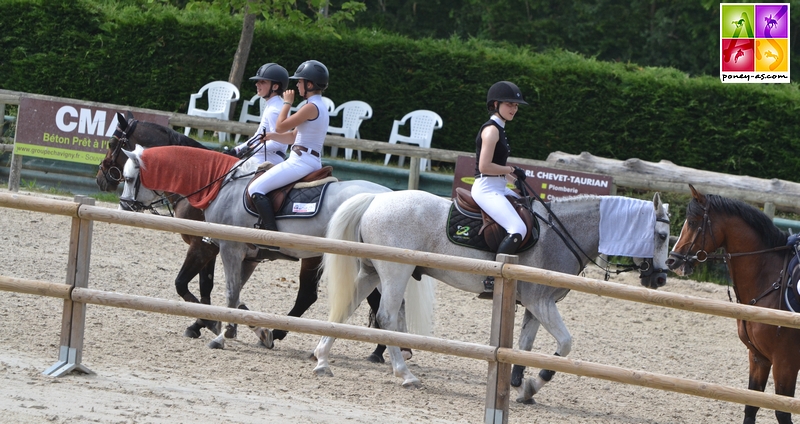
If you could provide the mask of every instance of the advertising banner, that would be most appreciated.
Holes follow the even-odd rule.
[[[94,165],[98,165],[104,158],[108,148],[108,144],[117,126],[117,112],[126,112],[99,107],[28,98],[23,97],[20,102],[15,140],[14,155],[28,156]],[[137,120],[150,122],[166,126],[170,123],[167,115],[144,113],[137,112],[135,116]]]
[[[720,8],[720,78],[723,83],[790,83],[789,49],[790,45],[790,11],[788,3],[721,3]]]
[[[584,195],[611,195],[613,178],[608,176],[541,167],[535,167],[508,162],[508,166],[518,166],[526,171],[526,182],[538,195],[542,200],[550,200],[557,197],[564,197]],[[475,157],[459,156],[456,165],[453,187],[451,196],[455,197],[456,188],[460,186],[470,191],[475,178]],[[513,183],[508,186],[513,189]]]

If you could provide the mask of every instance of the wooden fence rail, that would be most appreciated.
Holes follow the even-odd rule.
[[[503,283],[514,280],[529,281],[623,299],[687,310],[800,328],[800,319],[789,313],[628,286],[517,265],[455,257],[366,244],[279,233],[114,210],[91,205],[51,200],[15,194],[0,194],[0,206],[73,217],[73,228],[70,249],[77,265],[68,265],[68,282],[70,272],[87,275],[80,265],[88,260],[77,245],[91,240],[89,223],[96,221],[245,242],[272,244],[318,252],[329,252],[503,277]],[[368,342],[407,346],[412,348],[505,364],[516,364],[543,368],[624,383],[796,413],[800,413],[800,400],[681,378],[494,346],[481,345],[340,324],[211,306],[100,291],[74,285],[58,284],[0,276],[0,290],[62,298],[76,305],[94,304],[241,323]],[[507,402],[503,411],[496,411],[497,403],[490,406],[487,398],[486,423],[507,423]],[[70,348],[70,360],[81,356]],[[513,327],[513,321],[493,320]],[[507,307],[513,309],[513,300]]]

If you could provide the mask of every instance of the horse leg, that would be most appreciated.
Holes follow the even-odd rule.
[[[214,276],[216,257],[216,252],[213,257],[208,261],[201,271],[199,277],[200,303],[208,305],[211,305],[211,294],[214,284]],[[221,328],[221,324],[219,321],[207,320],[200,320],[205,327],[216,335],[220,334]]]
[[[300,317],[318,300],[319,270],[322,260],[322,256],[301,259],[300,265],[299,286],[296,299],[293,307],[289,312],[287,316]],[[276,330],[272,331],[274,339],[281,340],[289,333],[285,330]]]
[[[358,274],[355,283],[357,289],[355,299],[350,305],[343,322],[350,317],[357,307],[367,296],[373,290],[377,287],[380,282],[379,276],[372,270],[368,272],[362,268]],[[333,376],[329,361],[330,351],[335,340],[335,337],[323,336],[311,356],[312,360],[316,358],[317,364],[314,369],[314,373],[319,376]]]
[[[519,341],[519,349],[525,351],[531,351],[540,325],[539,321],[533,316],[530,311],[526,308],[523,316]],[[516,402],[534,404],[533,393],[524,393],[528,385],[523,385],[525,366],[519,365],[513,365],[510,386],[517,388],[519,396]]]
[[[749,376],[748,389],[764,392],[765,390],[771,367],[771,363],[764,357],[755,353],[749,349]],[[756,415],[759,409],[757,406],[746,405],[744,411],[745,415],[743,424],[754,424],[756,419]]]
[[[783,354],[781,357],[774,359],[772,371],[773,377],[773,381],[775,385],[775,394],[790,397],[794,397],[798,371],[798,365],[795,365],[793,358],[787,358]],[[779,424],[792,424],[791,412],[775,411],[776,418]],[[786,349],[788,352],[790,349]]]
[[[404,320],[401,311],[407,279],[403,284],[391,284],[392,280],[388,280],[390,284],[384,284],[381,301],[376,316],[376,320],[380,328],[392,331],[404,331]],[[394,375],[403,379],[402,387],[411,388],[417,388],[421,387],[421,383],[419,379],[412,374],[408,368],[400,348],[396,346],[387,346],[392,364]]]
[[[370,326],[377,328],[381,328],[377,322],[376,316],[380,303],[381,296],[379,291],[376,289],[367,297],[367,301],[370,307]],[[378,344],[376,348],[367,358],[368,361],[375,363],[385,363],[383,356],[386,349],[386,345]]]
[[[184,240],[190,244],[183,264],[175,280],[175,285],[178,295],[186,301],[194,303],[206,303],[202,301],[208,298],[208,304],[210,304],[210,294],[211,288],[207,288],[207,292],[203,290],[203,281],[209,278],[207,272],[210,263],[211,273],[211,287],[213,287],[213,275],[214,259],[217,253],[217,247],[203,243],[199,237],[194,237],[184,236]],[[184,335],[191,338],[196,338],[200,337],[200,329],[207,328],[216,334],[219,334],[219,324],[214,325],[215,321],[211,321],[198,318],[192,325],[186,328]],[[188,283],[197,275],[199,275],[201,283],[201,302],[192,294],[188,288]]]
[[[244,282],[241,277],[244,275],[249,275],[255,267],[256,263],[245,261],[247,246],[243,243],[220,240],[220,251],[223,261],[226,283],[226,307],[233,309],[239,308],[240,302],[240,295]],[[236,334],[236,325],[230,322],[224,331],[211,341],[208,346],[214,349],[224,349],[225,338],[234,338]],[[247,267],[252,267],[248,274]]]
[[[273,332],[266,328],[253,326],[248,326],[255,334],[259,340],[258,345],[271,350],[274,346]],[[244,286],[251,276],[259,262],[260,261],[255,261],[245,260],[242,265],[241,275],[242,287]],[[229,324],[226,329],[225,338],[236,338],[237,325],[235,324]],[[243,310],[249,310],[243,302],[240,302],[237,308]]]
[[[572,341],[572,337],[566,327],[553,299],[557,299],[561,296],[544,296],[546,297],[536,302],[536,307],[531,311],[533,315],[557,341],[557,347],[555,355],[564,357],[568,355],[571,350]],[[542,369],[536,377],[526,380],[522,398],[517,400],[525,403],[541,390],[541,388],[551,380],[556,371]]]

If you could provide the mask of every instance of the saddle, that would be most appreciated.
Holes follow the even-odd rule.
[[[451,241],[470,247],[496,252],[501,242],[507,236],[507,231],[482,210],[474,200],[470,192],[460,186],[456,191],[456,196],[454,200],[448,227]],[[529,249],[538,241],[539,233],[539,227],[538,222],[522,199],[506,196],[526,226],[527,230],[522,242],[518,251],[523,251]],[[480,227],[476,233],[471,230],[471,226],[458,223],[459,219],[454,216],[455,211],[467,218],[471,218],[479,223]],[[482,235],[483,243],[468,240]]]
[[[309,174],[301,179],[267,193],[272,203],[274,212],[278,216],[291,191],[296,188],[307,188],[319,186],[329,182],[338,181],[332,176],[333,166],[325,166],[320,169]],[[256,209],[251,197],[247,194],[250,185],[267,170],[260,167],[252,178],[243,194],[245,206],[248,211],[255,216],[258,216]],[[316,197],[321,197],[321,193],[317,193]]]

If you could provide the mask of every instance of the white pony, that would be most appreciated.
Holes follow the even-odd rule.
[[[591,196],[557,199],[550,204],[550,211],[537,202],[532,209],[542,223],[538,245],[517,255],[521,264],[575,275],[602,253],[618,256],[631,256],[641,267],[641,283],[654,289],[665,284],[669,234],[669,222],[667,209],[657,193],[652,202],[615,196]],[[401,191],[389,193],[357,195],[342,204],[331,220],[326,237],[477,259],[494,260],[496,254],[455,244],[449,241],[445,231],[452,202],[422,191]],[[322,280],[327,280],[331,304],[330,321],[344,322],[369,293],[380,284],[382,288],[382,299],[377,316],[381,328],[402,332],[398,317],[404,291],[412,273],[426,275],[464,291],[478,293],[483,291],[482,275],[362,258],[325,254]],[[517,288],[517,299],[526,307],[518,348],[530,351],[540,324],[558,341],[556,355],[565,356],[571,351],[572,338],[557,309],[556,302],[565,297],[569,290],[537,284],[520,282]],[[543,370],[536,378],[523,380],[524,367],[514,365],[511,384],[519,389],[521,402],[531,402],[533,395],[554,375],[553,371]],[[639,240],[635,255],[626,255],[612,249],[601,249],[603,234],[612,223],[620,230]],[[389,347],[394,373],[403,379],[403,386],[418,387],[421,383],[408,369],[397,347]],[[332,375],[329,364],[329,353],[335,338],[322,337],[315,351],[318,362],[315,371],[318,375]],[[555,230],[549,225],[555,225],[553,215],[564,224],[563,229]],[[626,213],[614,209],[613,204],[625,205]],[[635,228],[628,218],[632,216],[640,222]]]

